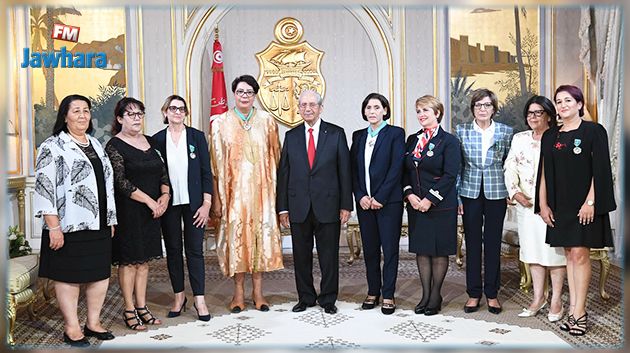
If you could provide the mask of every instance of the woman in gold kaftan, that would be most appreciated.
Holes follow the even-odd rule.
[[[271,114],[253,107],[255,96],[259,89],[259,85],[251,75],[238,76],[232,83],[236,107],[212,119],[210,137],[211,162],[215,185],[211,211],[212,218],[220,218],[217,237],[217,253],[221,270],[227,276],[234,277],[235,286],[233,298],[229,306],[232,313],[237,313],[245,309],[244,292],[245,273],[251,273],[253,288],[252,299],[255,307],[262,311],[269,311],[269,305],[262,293],[262,273],[283,268],[281,238],[275,205],[276,193],[276,173],[280,155],[280,146],[277,125]]]

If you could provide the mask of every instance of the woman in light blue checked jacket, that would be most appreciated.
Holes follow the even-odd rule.
[[[502,308],[497,296],[500,285],[500,253],[503,224],[506,211],[508,194],[504,180],[503,164],[508,154],[514,129],[506,125],[492,120],[498,109],[498,102],[495,92],[482,88],[474,91],[471,97],[470,108],[475,119],[471,122],[455,126],[455,133],[462,145],[462,166],[458,183],[458,194],[460,201],[458,212],[463,218],[466,248],[466,280],[468,299],[464,307],[466,313],[478,311],[482,294],[485,294],[489,313],[499,314]],[[483,254],[484,277],[482,282],[481,270],[482,254]]]

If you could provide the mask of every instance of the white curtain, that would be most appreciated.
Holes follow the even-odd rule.
[[[622,84],[623,74],[622,59],[623,25],[622,10],[619,6],[582,7],[579,34],[581,42],[580,58],[586,69],[589,80],[595,84],[597,97],[599,122],[608,130],[612,169],[615,189],[615,197],[618,207],[617,211],[611,213],[611,221],[614,231],[615,251],[615,258],[621,258],[623,250],[621,246],[623,239],[623,197],[622,192],[623,150],[621,146],[623,136],[622,129],[622,109],[623,99]]]

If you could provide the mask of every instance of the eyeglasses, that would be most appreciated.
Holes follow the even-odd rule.
[[[256,93],[252,90],[248,90],[246,91],[244,90],[239,89],[235,91],[236,95],[246,98],[253,97],[255,94]]]
[[[475,103],[474,106],[475,109],[481,110],[483,108],[487,110],[493,107],[493,104],[491,103]]]
[[[301,109],[306,109],[308,107],[312,109],[313,109],[319,106],[319,104],[315,103],[302,103],[297,106]]]
[[[174,106],[169,106],[168,109],[171,113],[175,113],[178,111],[183,114],[186,114],[187,112],[187,108],[184,106],[180,107]]]
[[[124,111],[126,112],[122,115],[133,119],[141,119],[144,117],[145,113],[143,112],[134,112]]]
[[[534,116],[537,117],[542,117],[545,112],[544,110],[538,110],[534,111],[528,111],[527,113],[527,117],[529,118]]]

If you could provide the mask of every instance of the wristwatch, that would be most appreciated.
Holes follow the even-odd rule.
[[[586,201],[586,203],[588,206],[592,206],[594,205],[594,201],[589,199],[589,200]]]

